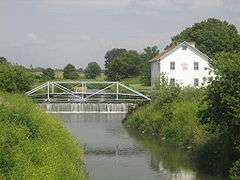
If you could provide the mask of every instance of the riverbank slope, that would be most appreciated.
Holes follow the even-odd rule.
[[[84,165],[84,152],[77,141],[72,136],[64,127],[58,119],[46,113],[42,110],[29,99],[22,95],[0,93],[0,179],[79,179],[83,180],[88,179],[87,176]]]
[[[232,143],[231,138],[228,133],[221,131],[216,125],[211,122],[207,123],[202,122],[201,114],[207,109],[207,105],[205,101],[207,94],[206,89],[185,88],[183,89],[173,85],[168,85],[166,84],[159,87],[159,89],[153,94],[151,102],[140,107],[128,115],[123,124],[128,128],[133,129],[140,134],[150,135],[160,141],[164,141],[176,144],[180,148],[186,149],[195,161],[196,163],[196,167],[201,171],[218,176],[231,176],[233,180],[239,178],[238,173],[238,167],[236,163],[239,155],[239,151],[235,149],[236,145]]]

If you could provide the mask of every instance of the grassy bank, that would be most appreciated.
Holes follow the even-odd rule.
[[[198,109],[202,106],[199,102],[201,102],[202,95],[204,94],[203,90],[197,89],[187,88],[181,91],[179,87],[167,86],[168,85],[161,87],[154,95],[154,100],[150,103],[143,106],[139,108],[128,116],[126,122],[125,120],[125,125],[129,128],[135,129],[141,133],[150,134],[156,137],[167,141],[176,143],[179,147],[187,147],[192,149],[206,141],[206,131],[204,126],[198,121],[197,116]]]
[[[87,179],[87,175],[85,171],[83,159],[84,157],[84,153],[78,143],[63,126],[57,118],[47,114],[30,100],[22,95],[17,95],[0,93],[0,179]]]
[[[124,125],[128,128],[136,130],[140,134],[145,134],[153,136],[160,141],[164,141],[176,144],[180,148],[186,149],[195,161],[196,165],[200,171],[204,171],[214,175],[227,176],[230,174],[234,174],[233,179],[238,176],[239,166],[239,162],[236,160],[239,155],[235,149],[236,145],[233,144],[228,134],[218,129],[216,125],[211,122],[207,123],[202,123],[201,117],[201,113],[207,109],[206,98],[206,89],[201,89],[187,88],[181,89],[178,87],[171,85],[162,85],[153,95],[151,102],[140,107],[130,113],[124,122]]]

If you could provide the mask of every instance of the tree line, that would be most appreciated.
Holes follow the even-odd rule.
[[[61,70],[59,71],[63,71],[63,78],[66,79],[70,79],[72,80],[79,79],[79,73],[84,73],[86,77],[86,78],[90,79],[94,79],[101,74],[102,70],[100,66],[97,62],[90,62],[85,69],[80,68],[78,69],[73,65],[72,64],[68,64]],[[35,71],[38,71],[42,72],[42,78],[45,80],[52,80],[56,78],[56,70],[55,70],[51,68],[45,68],[47,69],[41,68],[31,68]]]

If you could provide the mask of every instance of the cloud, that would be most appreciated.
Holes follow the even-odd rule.
[[[189,8],[193,9],[212,8],[223,7],[228,4],[229,4],[229,1],[236,1],[234,0],[134,0],[130,3],[132,7],[140,7],[145,9],[145,10],[149,9],[154,10],[160,10],[165,8],[171,10],[184,10]]]
[[[91,36],[87,35],[81,35],[79,38],[80,41],[90,41],[92,39]]]
[[[72,7],[87,7],[101,9],[117,8],[124,7],[128,6],[132,0],[43,0],[43,4],[48,5],[46,6],[51,6],[51,5],[55,6],[55,5],[59,6],[63,6],[67,7],[71,6]]]
[[[29,42],[33,44],[44,44],[47,42],[43,39],[40,39],[36,33],[30,32],[32,33],[28,33],[26,36],[27,42]]]

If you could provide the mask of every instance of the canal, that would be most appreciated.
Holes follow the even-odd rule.
[[[67,127],[73,134],[86,148],[86,165],[91,180],[166,180],[170,179],[179,180],[203,180],[208,179],[212,180],[220,178],[211,177],[197,172],[188,156],[183,152],[171,145],[162,143],[159,142],[150,138],[143,138],[138,136],[132,132],[130,132],[123,127],[122,121],[125,116],[124,114],[57,114]]]

